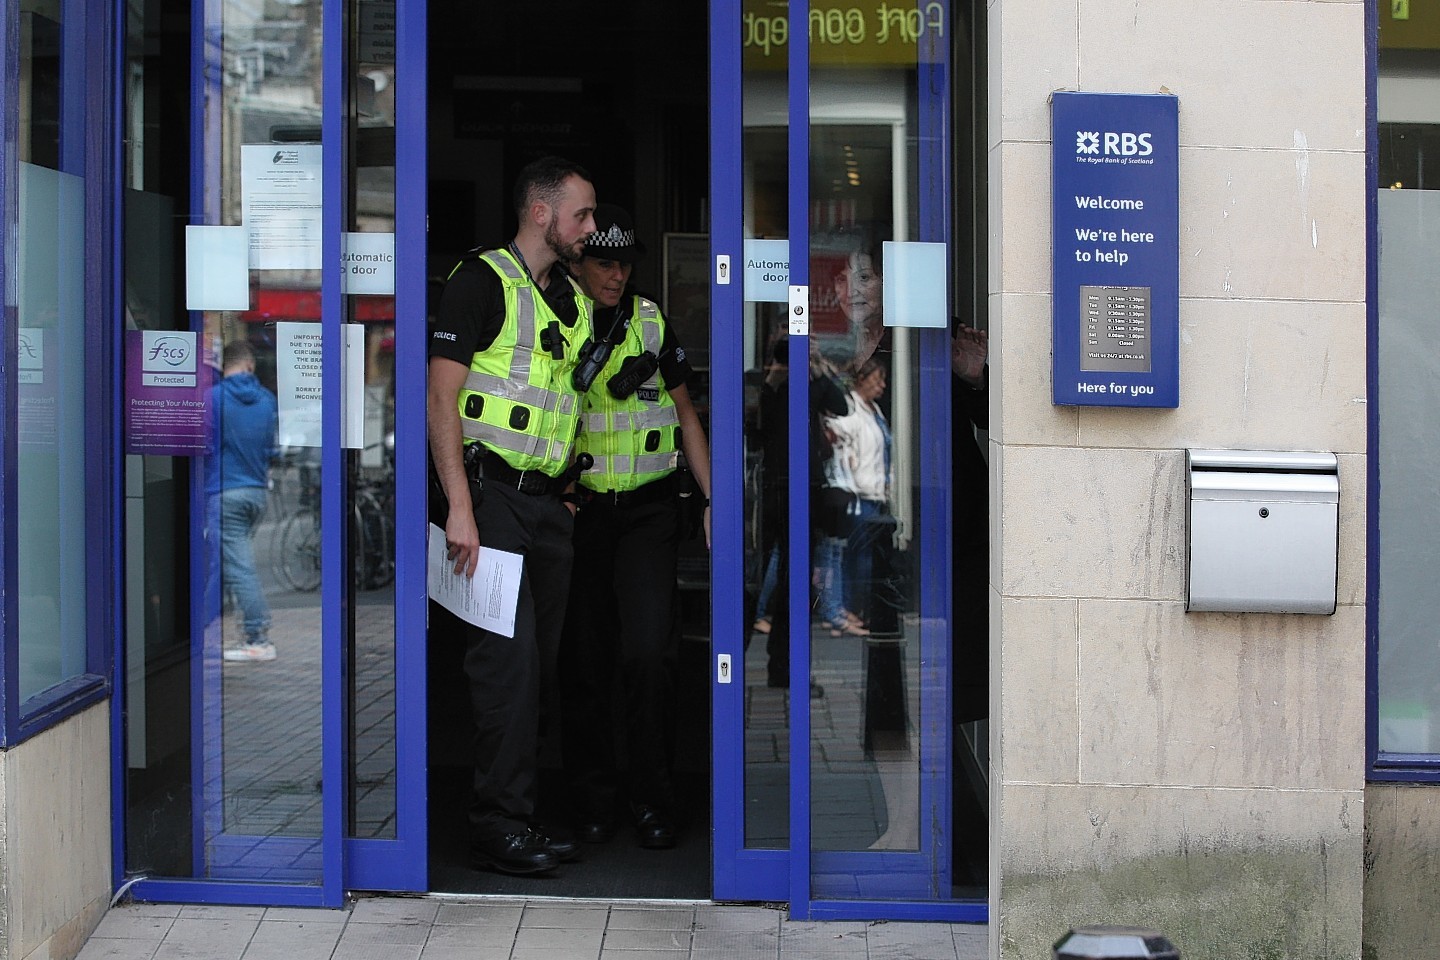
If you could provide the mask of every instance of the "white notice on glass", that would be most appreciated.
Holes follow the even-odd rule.
[[[322,440],[322,333],[320,323],[285,321],[276,323],[276,368],[279,432],[280,447],[320,447]]]
[[[320,269],[322,262],[322,208],[321,149],[320,144],[247,144],[241,146],[241,187],[244,225],[249,234],[250,268],[258,270],[297,269]]]
[[[453,561],[448,558],[444,530],[433,523],[429,525],[428,552],[428,592],[430,597],[461,618],[481,628],[513,638],[523,560],[521,555],[481,546],[476,571],[471,579],[455,573]]]

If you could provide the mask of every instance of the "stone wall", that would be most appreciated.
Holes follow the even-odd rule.
[[[1127,922],[1159,927],[1187,958],[1354,958],[1360,954],[1364,809],[1366,402],[1364,5],[1360,2],[1265,2],[1261,0],[992,0],[990,12],[992,606],[992,660],[999,682],[993,727],[992,956],[1041,959],[1072,924]],[[1174,93],[1180,102],[1180,407],[1174,410],[1057,407],[1051,403],[1050,92]],[[1203,614],[1185,612],[1185,448],[1334,451],[1340,458],[1339,608],[1334,616]]]
[[[0,960],[69,960],[76,955],[105,912],[111,891],[110,728],[108,703],[100,703],[0,754]]]
[[[1397,960],[1426,955],[1440,939],[1440,788],[1416,784],[1373,784],[1366,790],[1366,836],[1363,956],[1366,960]]]

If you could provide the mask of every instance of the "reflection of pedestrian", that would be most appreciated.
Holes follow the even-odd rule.
[[[904,600],[903,579],[894,547],[896,520],[890,511],[893,441],[880,401],[886,389],[891,358],[883,316],[883,245],[873,233],[860,234],[834,281],[837,301],[847,321],[852,352],[847,369],[855,371],[849,414],[838,422],[852,451],[857,494],[854,523],[846,545],[848,604],[871,632],[864,649],[863,746],[878,775],[886,809],[885,828],[871,849],[917,849],[919,842],[919,762],[911,744],[910,698],[901,615]]]
[[[761,556],[768,557],[774,552],[777,559],[776,580],[778,597],[771,612],[771,625],[767,640],[767,686],[787,689],[790,683],[789,642],[789,604],[785,586],[788,582],[788,442],[787,421],[788,399],[788,365],[777,364],[761,390],[759,430],[763,451],[761,500]],[[823,467],[821,452],[823,433],[821,418],[843,414],[846,410],[845,393],[833,364],[813,348],[808,361],[811,414],[809,418],[810,458],[809,475],[815,484],[811,499],[814,504]],[[782,339],[774,346],[776,358],[788,358],[789,341]],[[813,699],[823,695],[823,687],[811,680],[810,694]],[[814,554],[813,542],[809,554]]]
[[[759,393],[757,418],[753,425],[762,454],[759,476],[762,488],[760,530],[756,533],[762,545],[759,554],[763,567],[752,630],[764,634],[771,632],[773,622],[772,601],[779,582],[780,558],[774,528],[783,516],[775,499],[776,493],[783,502],[784,491],[776,488],[783,485],[784,465],[787,439],[784,435],[786,392],[788,380],[788,338],[782,337],[774,342]]]
[[[846,570],[843,580],[848,589],[846,604],[872,632],[899,636],[900,608],[899,588],[893,583],[893,550],[894,520],[889,508],[893,453],[891,430],[878,402],[887,387],[886,370],[875,357],[861,365],[848,398],[848,414],[826,421],[836,438],[837,456],[843,457],[854,497],[850,510],[852,519],[844,552]]]
[[[269,637],[271,613],[254,564],[253,537],[267,505],[270,463],[274,455],[277,426],[277,399],[255,376],[255,353],[247,342],[235,341],[225,346],[222,357],[222,380],[211,389],[210,404],[212,447],[206,471],[207,529],[211,543],[206,603],[212,617],[219,614],[222,603],[221,590],[232,596],[243,617],[244,642],[223,651],[224,660],[235,662],[272,661],[277,652]],[[214,541],[218,531],[218,551]]]
[[[670,773],[668,742],[675,648],[674,604],[683,475],[676,468],[679,453],[706,503],[701,517],[708,541],[709,447],[686,383],[692,371],[673,329],[653,302],[627,289],[633,264],[644,252],[627,211],[602,203],[595,212],[596,228],[574,270],[579,284],[595,300],[592,358],[600,367],[583,395],[577,451],[593,456],[593,467],[580,475],[575,533],[575,565],[561,648],[565,766],[573,785],[582,841],[602,843],[613,833],[618,778],[612,692],[620,697],[620,739],[627,759],[626,791],[637,844],[650,850],[676,845],[676,798]]]

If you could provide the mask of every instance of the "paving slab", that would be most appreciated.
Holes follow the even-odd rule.
[[[131,904],[110,909],[79,955],[79,960],[849,960],[987,960],[990,933],[985,925],[905,922],[791,921],[776,906],[678,902],[523,900],[511,898],[367,897],[340,909]]]

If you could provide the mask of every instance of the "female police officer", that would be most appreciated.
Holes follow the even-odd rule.
[[[706,438],[685,385],[692,368],[655,302],[626,290],[633,264],[644,252],[626,210],[602,203],[595,211],[596,226],[573,273],[595,304],[592,339],[577,371],[577,388],[585,390],[576,451],[594,456],[594,466],[580,475],[573,575],[560,656],[565,766],[576,796],[580,839],[602,843],[611,836],[620,784],[615,762],[617,734],[624,740],[628,771],[624,786],[639,846],[657,849],[675,845],[675,797],[669,769],[667,708],[675,656],[673,614],[679,533],[680,453],[705,499],[704,526],[708,543],[709,454]],[[622,695],[618,730],[612,728],[612,691]]]

